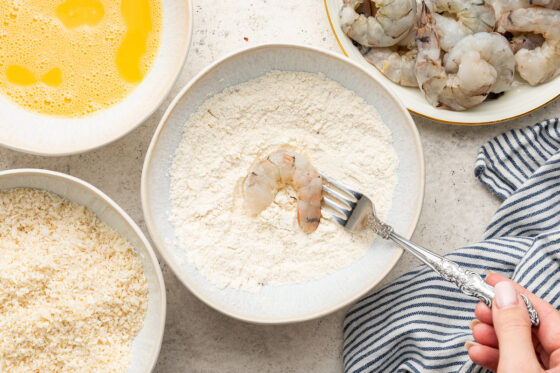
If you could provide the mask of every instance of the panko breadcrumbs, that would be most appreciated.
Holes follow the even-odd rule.
[[[46,191],[18,188],[0,191],[0,372],[126,372],[129,366],[131,342],[142,326],[147,307],[148,290],[141,263],[130,243],[99,219],[88,209]]]

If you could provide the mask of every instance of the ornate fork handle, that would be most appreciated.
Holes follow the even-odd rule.
[[[440,275],[446,280],[454,284],[464,293],[468,295],[473,296],[484,302],[488,307],[492,307],[492,300],[494,297],[494,288],[488,284],[477,274],[463,268],[456,263],[443,257],[439,256],[424,248],[411,242],[394,232],[392,227],[382,222],[373,214],[373,218],[368,222],[369,227],[382,238],[391,240],[414,255]],[[521,294],[522,298],[527,307],[531,321],[533,327],[538,326],[540,321],[536,311],[527,297]]]

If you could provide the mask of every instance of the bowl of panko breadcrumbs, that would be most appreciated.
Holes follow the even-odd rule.
[[[166,299],[163,279],[157,259],[145,236],[129,216],[114,202],[100,191],[86,182],[64,174],[44,170],[22,169],[0,172],[0,285],[0,372],[150,372],[156,363],[162,341],[166,310]]]

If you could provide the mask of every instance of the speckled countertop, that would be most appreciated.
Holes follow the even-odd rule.
[[[0,169],[32,167],[61,171],[83,179],[100,188],[125,209],[146,233],[140,202],[140,179],[143,159],[155,127],[172,97],[198,72],[216,59],[242,48],[266,42],[296,42],[341,52],[331,32],[322,0],[194,0],[194,31],[192,48],[179,80],[160,109],[141,126],[123,139],[93,152],[69,157],[43,158],[0,149]],[[274,326],[251,325],[231,319],[206,306],[185,289],[166,265],[162,263],[168,298],[167,323],[162,349],[155,372],[337,372],[341,371],[342,325],[345,309],[321,319],[294,325]],[[473,166],[480,144],[508,129],[521,127],[548,118],[560,115],[560,99],[547,106],[524,117],[502,124],[483,127],[462,127],[445,125],[414,116],[422,138],[426,164],[426,191],[422,214],[413,239],[436,252],[445,253],[457,247],[480,239],[483,229],[500,202],[475,180]],[[406,253],[386,281],[390,280],[416,266],[418,261]]]

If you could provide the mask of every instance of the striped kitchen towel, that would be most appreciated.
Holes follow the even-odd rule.
[[[547,120],[525,129],[510,131],[493,139],[482,147],[476,163],[475,174],[483,184],[504,201],[488,226],[482,242],[459,249],[446,257],[483,276],[490,270],[500,273],[514,280],[560,309],[560,137],[559,120]],[[344,325],[343,361],[345,372],[485,372],[485,369],[471,362],[464,347],[466,341],[473,339],[468,325],[474,317],[474,310],[477,300],[462,293],[425,266],[421,266],[360,301],[347,314]]]

